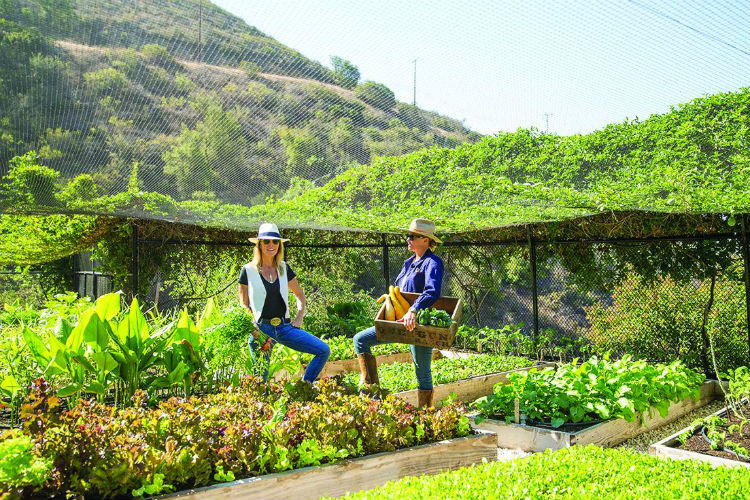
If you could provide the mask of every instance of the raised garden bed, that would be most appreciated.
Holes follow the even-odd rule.
[[[682,460],[691,459],[729,467],[741,467],[750,468],[750,461],[720,445],[718,449],[712,449],[709,440],[709,436],[703,432],[703,426],[699,424],[690,426],[650,446],[648,451],[652,455]],[[726,424],[716,426],[722,432],[726,432],[729,425],[741,423],[731,413],[728,408],[724,408],[710,415],[706,420],[723,419]],[[744,446],[746,450],[750,448],[750,431],[745,424],[742,434],[738,435],[737,431],[729,432],[728,436],[739,445]]]
[[[163,500],[171,499],[190,500],[211,500],[217,498],[224,500],[243,499],[316,499],[322,496],[337,496],[373,488],[407,476],[419,476],[439,473],[495,459],[497,454],[495,434],[480,432],[474,435],[343,461],[339,463],[316,467],[311,467],[189,490],[159,497]]]
[[[499,383],[502,384],[507,383],[509,374],[529,370],[534,367],[541,368],[549,366],[554,366],[554,363],[543,362],[536,365],[507,371],[476,376],[434,386],[434,400],[436,404],[448,398],[451,394],[455,395],[456,401],[465,402],[471,402],[492,392],[494,386]],[[414,389],[395,393],[395,395],[414,405],[418,404],[418,390]]]
[[[630,422],[622,418],[595,423],[576,424],[574,428],[562,426],[557,429],[546,426],[515,424],[495,419],[486,419],[479,423],[471,424],[476,429],[498,433],[498,446],[502,448],[512,448],[536,452],[548,449],[557,450],[577,445],[595,444],[604,447],[613,446],[644,432],[651,430],[680,418],[695,409],[701,407],[722,396],[721,392],[716,381],[707,381],[700,387],[700,396],[697,400],[690,397],[670,405],[667,416],[662,417],[655,407]]]
[[[0,461],[0,497],[7,493],[14,498],[130,498],[134,496],[167,494],[192,488],[239,482],[261,484],[259,497],[268,498],[267,485],[278,483],[278,477],[294,476],[286,471],[306,472],[314,466],[343,465],[343,469],[321,467],[334,477],[368,467],[387,470],[394,458],[384,458],[379,462],[361,462],[362,458],[412,449],[425,450],[403,460],[409,464],[394,468],[378,477],[394,478],[411,473],[426,473],[495,456],[496,436],[474,436],[460,405],[418,411],[395,396],[374,399],[330,378],[311,385],[301,381],[283,386],[245,379],[239,387],[229,387],[219,393],[199,398],[173,398],[150,408],[144,393],[137,393],[132,407],[119,409],[99,403],[81,401],[68,411],[58,412],[59,399],[49,394],[49,385],[42,380],[35,381],[29,402],[22,410],[24,427],[0,435],[0,456],[14,459]],[[473,437],[459,442],[455,456],[443,451],[435,453],[427,446],[464,437]],[[429,456],[421,462],[416,458],[421,452]],[[250,495],[243,489],[239,495],[245,499]]]
[[[359,363],[357,358],[328,361],[321,372],[319,378],[335,376],[359,371]],[[395,353],[376,355],[376,361],[378,365],[385,364],[411,362],[412,360],[411,351]],[[433,355],[433,360],[444,357],[440,350],[434,350]],[[307,366],[303,365],[302,374]]]
[[[350,500],[374,500],[420,498],[449,498],[453,500],[474,500],[486,498],[500,498],[504,500],[545,500],[550,498],[612,500],[634,499],[665,500],[746,499],[750,490],[750,475],[741,470],[725,468],[711,470],[703,464],[689,461],[672,463],[629,450],[604,449],[594,446],[576,447],[553,452],[538,453],[524,459],[507,461],[494,461],[437,475],[421,477],[408,477],[372,490],[357,492],[343,498]]]
[[[505,383],[510,372],[523,371],[536,366],[534,361],[519,357],[483,354],[457,353],[449,351],[439,351],[442,355],[432,365],[435,402],[437,403],[454,393],[458,401],[467,402],[472,401],[478,397],[489,394],[497,383]],[[379,371],[381,387],[393,392],[399,397],[413,404],[417,404],[417,383],[412,362],[383,365]],[[356,382],[357,374],[349,374],[346,379],[352,383]],[[550,363],[545,363],[541,366],[554,366]]]

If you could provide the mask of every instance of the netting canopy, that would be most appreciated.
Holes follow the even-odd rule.
[[[614,210],[701,214],[750,213],[750,92],[745,86],[750,53],[750,14],[746,4],[676,5],[630,1],[611,7],[604,3],[562,18],[553,11],[570,10],[556,3],[480,3],[400,6],[390,26],[378,25],[389,6],[376,2],[361,6],[358,16],[374,20],[368,44],[388,48],[395,38],[442,54],[449,79],[429,76],[433,111],[400,100],[386,84],[362,79],[356,62],[334,55],[323,64],[303,55],[306,47],[288,47],[224,9],[203,0],[0,0],[0,199],[5,227],[11,215],[78,214],[68,233],[87,245],[103,230],[81,215],[106,215],[157,219],[246,232],[271,219],[286,228],[393,231],[415,217],[431,217],[445,234],[523,223],[557,221]],[[517,106],[564,104],[568,93],[591,95],[589,106],[577,113],[597,115],[601,124],[558,133],[521,121],[502,121],[487,135],[489,117],[515,113],[509,102],[497,107],[496,95],[525,88],[531,99]],[[455,89],[464,85],[480,115],[482,134],[448,113],[457,110]],[[333,4],[299,5],[296,17],[324,15],[344,23]],[[606,98],[638,103],[638,94],[660,106],[603,112]],[[610,88],[594,89],[605,58],[614,59],[618,74]],[[479,89],[469,80],[463,60],[472,60],[486,71]],[[694,59],[685,61],[685,50],[664,53],[665,39],[688,48]],[[548,72],[535,77],[531,70],[533,60],[542,58]],[[575,68],[576,79],[562,81],[565,65]],[[36,219],[23,220],[29,233],[42,224]],[[497,66],[504,58],[514,66]]]

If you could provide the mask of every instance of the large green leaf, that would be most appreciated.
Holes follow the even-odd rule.
[[[62,342],[66,342],[69,336],[73,329],[73,326],[68,319],[61,316],[58,319],[53,332],[56,337]]]
[[[88,344],[96,346],[101,350],[107,349],[109,342],[108,324],[101,320],[97,314],[93,314],[87,318],[87,323],[84,329],[84,341]]]
[[[107,391],[106,387],[100,382],[95,380],[88,383],[84,389],[85,392],[90,393],[94,393],[100,395],[104,395]]]
[[[44,341],[34,332],[24,325],[22,331],[22,335],[27,346],[38,364],[42,367],[46,367],[49,363],[51,359],[50,351]]]
[[[69,336],[65,342],[65,346],[72,351],[79,351],[84,339],[85,331],[92,317],[96,315],[96,311],[94,309],[90,309],[82,314]]]
[[[15,377],[8,375],[10,376],[6,376],[0,384],[0,388],[10,397],[16,392],[22,388],[22,386],[18,382]]]
[[[108,373],[115,369],[118,365],[117,361],[113,357],[113,356],[106,352],[99,351],[91,354],[90,358],[96,366],[100,374],[101,373]]]
[[[79,384],[70,384],[58,390],[57,396],[61,397],[65,397],[70,396],[77,393],[81,390],[82,386]]]
[[[127,319],[130,337],[134,340],[135,345],[134,346],[136,351],[141,352],[144,343],[151,333],[146,319],[142,313],[139,306],[138,300],[134,298],[131,304]]]
[[[201,344],[200,339],[200,335],[195,325],[189,315],[185,308],[180,314],[174,334],[174,342],[178,342],[182,340],[187,340],[194,348],[198,348]]]
[[[218,321],[220,321],[222,316],[220,309],[216,307],[213,298],[209,298],[205,307],[197,324],[198,331],[202,331],[206,328],[210,327]]]
[[[96,312],[102,320],[107,321],[115,317],[121,310],[121,292],[116,292],[114,293],[107,294],[98,298],[95,304]]]

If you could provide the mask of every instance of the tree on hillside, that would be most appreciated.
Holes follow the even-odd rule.
[[[203,118],[193,129],[184,126],[173,147],[163,155],[165,174],[175,175],[180,196],[187,198],[197,191],[205,192],[209,191],[218,192],[227,188],[229,180],[235,177],[244,165],[247,143],[240,124],[232,112],[224,110],[219,103],[210,99],[202,99],[194,105],[202,112]]]
[[[356,87],[355,94],[358,98],[375,107],[384,110],[390,110],[396,104],[395,95],[388,87],[382,84],[371,81],[366,81],[361,85]]]
[[[337,56],[331,56],[331,65],[332,63],[336,83],[345,88],[354,88],[358,83],[360,76],[358,68],[349,61]]]

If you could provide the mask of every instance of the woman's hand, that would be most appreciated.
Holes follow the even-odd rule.
[[[297,314],[293,320],[291,321],[291,325],[296,328],[301,329],[303,321],[303,319],[302,315],[298,314]]]
[[[413,331],[416,325],[416,315],[414,311],[410,309],[403,317],[403,322],[405,327],[407,331]]]

